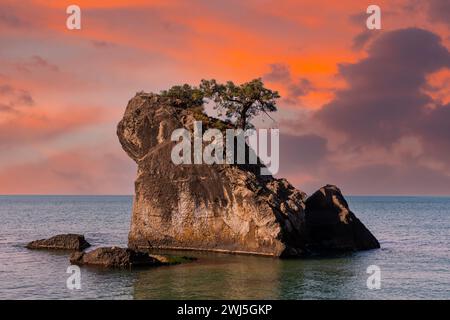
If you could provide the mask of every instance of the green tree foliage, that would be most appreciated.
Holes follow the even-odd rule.
[[[205,96],[204,92],[197,87],[193,87],[187,84],[182,85],[177,85],[172,87],[168,90],[161,91],[160,94],[163,97],[170,99],[174,103],[181,107],[185,108],[198,107],[203,105]]]
[[[215,79],[209,80],[201,80],[200,89],[203,93],[205,97],[212,99],[215,103],[215,108],[222,110],[228,119],[236,119],[236,126],[244,130],[252,127],[250,120],[261,112],[265,113],[277,111],[276,101],[280,96],[277,91],[273,91],[264,87],[264,82],[259,78],[236,86],[233,82],[229,81],[224,84],[217,83]]]

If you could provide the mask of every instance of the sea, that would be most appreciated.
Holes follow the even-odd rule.
[[[63,233],[77,233],[84,234],[93,247],[108,246],[126,246],[132,207],[132,196],[0,196],[0,299],[361,299],[450,299],[450,197],[346,196],[352,210],[380,241],[381,249],[351,253],[334,256],[287,260],[266,257],[190,252],[180,254],[196,257],[195,261],[181,265],[125,270],[111,270],[89,267],[81,267],[80,289],[67,285],[67,280],[71,275],[68,253],[42,250],[29,250],[24,247],[27,242]]]

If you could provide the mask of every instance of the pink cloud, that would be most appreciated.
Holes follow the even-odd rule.
[[[0,194],[132,194],[134,190],[135,166],[122,151],[117,143],[117,148],[107,148],[100,146],[75,149],[59,153],[39,161],[5,167],[0,170]]]

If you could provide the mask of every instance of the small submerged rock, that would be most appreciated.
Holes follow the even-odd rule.
[[[27,244],[25,248],[32,249],[44,249],[67,250],[74,250],[81,251],[91,246],[85,239],[84,235],[76,234],[60,234],[47,239],[42,239],[33,241]]]
[[[91,265],[112,268],[127,268],[139,266],[149,266],[172,265],[193,260],[193,258],[185,257],[180,257],[160,255],[152,255],[148,253],[133,250],[128,248],[112,247],[103,247],[87,252],[74,252],[70,257],[70,263],[78,265]]]

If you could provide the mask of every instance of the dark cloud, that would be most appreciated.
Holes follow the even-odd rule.
[[[305,120],[305,115],[296,121],[297,127],[290,124],[290,128],[310,128],[313,137],[289,137],[282,139],[288,141],[282,148],[280,173],[288,172],[300,189],[310,193],[326,183],[337,184],[348,194],[450,194],[450,105],[433,98],[438,88],[431,87],[427,80],[431,74],[450,67],[450,53],[436,34],[422,29],[410,28],[388,32],[383,31],[366,44],[367,57],[355,63],[339,65],[339,74],[347,83],[346,88],[337,91],[333,100]],[[299,126],[307,122],[309,126]]]
[[[316,189],[325,182],[334,183],[338,184],[345,194],[363,194],[370,195],[374,194],[383,195],[448,195],[450,192],[450,176],[444,175],[438,170],[434,170],[427,167],[413,163],[407,163],[397,166],[386,164],[374,164],[355,166],[337,169],[327,168],[329,169],[326,175],[326,181],[314,181],[305,185],[308,190],[312,190]]]
[[[327,140],[324,138],[314,134],[310,134],[298,136],[286,134],[280,134],[280,175],[285,176],[291,173],[298,173],[307,169],[309,171],[319,166],[326,157],[327,155]]]
[[[368,17],[369,16],[365,13],[365,9],[364,12],[359,12],[355,14],[351,14],[348,18],[349,22],[350,22],[355,25],[360,26],[366,26],[366,21]]]
[[[285,64],[279,63],[274,63],[276,64],[271,64],[269,65],[270,71],[263,76],[264,79],[270,82],[283,82],[283,83],[291,81],[291,74],[289,66]]]
[[[291,82],[288,87],[289,97],[294,99],[292,100],[295,100],[301,97],[306,95],[313,90],[314,90],[314,88],[312,84],[308,79],[304,78],[300,78],[296,80]]]
[[[422,137],[427,154],[443,160],[448,163],[448,159],[450,159],[450,104],[439,106],[427,112],[424,117],[417,125],[417,131]]]
[[[25,20],[20,17],[16,11],[18,11],[13,7],[8,5],[4,5],[0,4],[0,25],[6,27],[19,28],[26,27],[29,25]]]
[[[20,89],[15,88],[8,84],[0,84],[0,112],[10,112],[17,111],[17,108],[25,106],[30,106],[34,105],[34,101],[31,95],[28,91]]]
[[[297,103],[298,99],[306,95],[315,89],[312,83],[308,79],[304,78],[294,78],[288,65],[280,63],[269,64],[270,71],[263,76],[264,80],[269,82],[282,84],[286,88],[287,94],[283,99],[285,103],[293,104]]]
[[[58,66],[49,62],[48,60],[38,55],[33,55],[27,60],[16,64],[17,69],[24,72],[29,73],[30,73],[34,70],[48,70],[54,72],[59,72],[60,70]]]
[[[450,53],[441,43],[441,39],[436,35],[426,30],[411,28],[384,33],[371,44],[368,50],[368,57],[355,64],[339,65],[339,74],[348,82],[348,89],[337,91],[335,99],[325,106],[315,116],[328,127],[346,134],[353,139],[350,143],[389,145],[405,134],[417,134],[418,127],[422,127],[421,123],[434,118],[428,114],[434,112],[429,110],[428,105],[433,103],[433,99],[422,90],[427,84],[426,78],[429,74],[450,66]]]
[[[357,51],[364,49],[365,47],[378,33],[376,30],[366,30],[356,35],[353,39],[352,46],[352,50]]]
[[[450,1],[448,0],[428,0],[428,11],[429,17],[432,22],[440,22],[446,24],[450,27]]]
[[[53,71],[59,71],[59,68],[55,65],[50,63],[45,59],[39,56],[35,55],[31,57],[30,64],[34,66],[39,67],[47,68]]]
[[[11,106],[6,104],[0,103],[0,113],[3,112],[14,112],[14,110]]]

